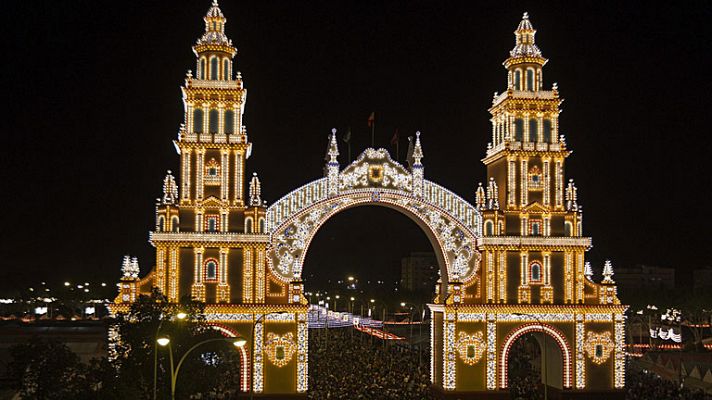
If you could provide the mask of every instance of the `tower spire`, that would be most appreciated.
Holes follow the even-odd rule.
[[[517,28],[514,32],[515,36],[515,47],[510,52],[510,60],[513,58],[525,58],[536,59],[534,60],[530,60],[543,65],[547,60],[543,58],[541,51],[535,43],[535,37],[536,31],[530,22],[528,13],[524,12],[522,19]]]

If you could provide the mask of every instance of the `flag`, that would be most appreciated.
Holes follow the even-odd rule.
[[[342,140],[347,143],[350,142],[351,136],[351,128],[349,127],[346,133],[343,135]]]
[[[371,128],[372,128],[375,122],[375,111],[371,113],[368,119],[368,127]]]
[[[393,136],[391,139],[390,144],[395,146],[396,145],[398,144],[399,140],[399,133],[398,128],[396,128]]]

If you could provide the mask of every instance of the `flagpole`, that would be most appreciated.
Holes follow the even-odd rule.
[[[371,135],[372,133],[371,142],[371,147],[374,148],[375,148],[374,142],[375,132],[375,117],[371,125]]]

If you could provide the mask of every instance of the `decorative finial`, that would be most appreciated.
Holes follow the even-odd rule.
[[[613,284],[615,283],[612,278],[613,274],[614,276],[613,268],[612,264],[610,260],[606,260],[604,264],[603,271],[603,279],[602,283],[607,284]]]
[[[253,176],[251,179],[249,187],[250,205],[258,207],[262,204],[261,195],[261,184],[256,172],[253,172]]]
[[[332,127],[329,144],[327,152],[328,162],[331,163],[338,163],[337,158],[339,154],[337,141],[336,136],[337,129]]]
[[[215,7],[219,6],[218,1],[219,0],[213,0],[212,5],[213,6],[217,6]],[[525,14],[526,16],[526,13]]]
[[[528,12],[524,12],[523,15],[523,17],[522,18],[526,20],[528,20],[529,17]],[[217,1],[215,1],[214,4],[217,4]]]
[[[140,272],[137,257],[132,257],[126,254],[123,259],[122,266],[122,270],[123,278],[134,279],[138,278]]]
[[[413,157],[413,165],[422,165],[421,161],[423,157],[423,153],[420,141],[420,136],[421,132],[417,130],[416,135],[416,139],[415,144],[413,150],[412,159]]]
[[[171,170],[168,170],[163,183],[163,196],[162,201],[164,205],[175,204],[178,200],[178,190],[176,182]]]
[[[586,261],[588,262],[585,262],[584,270],[584,274],[586,278],[590,281],[592,281],[593,272],[592,269],[590,262]]]
[[[478,187],[476,191],[476,208],[479,210],[484,208],[485,204],[485,192],[481,182],[478,182]]]

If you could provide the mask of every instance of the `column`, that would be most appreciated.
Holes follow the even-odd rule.
[[[506,286],[507,274],[507,264],[506,259],[507,251],[502,249],[499,253],[498,276],[499,274],[498,281],[499,289],[498,287],[499,297],[499,303],[507,303],[507,290]]]
[[[179,277],[178,267],[179,263],[179,253],[177,247],[171,247],[169,253],[169,263],[168,286],[168,300],[171,302],[177,302],[179,299],[178,287]]]
[[[243,251],[243,297],[243,303],[253,303],[253,277],[252,248],[246,247]]]
[[[576,389],[585,389],[585,361],[584,344],[585,340],[584,315],[580,314],[576,314],[576,334],[575,351],[576,355],[575,370],[575,385]]]
[[[543,181],[544,185],[543,196],[543,204],[545,207],[550,205],[550,181],[551,180],[550,173],[550,163],[549,159],[543,159],[542,164]]]
[[[512,159],[508,159],[508,185],[507,192],[508,202],[508,206],[516,206],[516,161],[513,157]]]
[[[194,257],[195,261],[194,268],[194,282],[192,286],[192,291],[191,296],[196,300],[205,302],[205,287],[203,281],[203,257],[204,249],[201,247],[195,247],[194,250]]]
[[[566,251],[564,257],[564,274],[565,280],[564,284],[565,288],[565,303],[573,303],[573,253],[570,251]]]
[[[221,198],[223,201],[227,201],[229,197],[229,173],[230,169],[229,160],[229,150],[225,149],[221,151],[221,189],[220,187],[221,194]]]
[[[563,192],[564,182],[562,160],[558,158],[555,162],[555,205],[557,209],[563,209]]]
[[[576,270],[575,274],[576,288],[576,302],[583,303],[585,299],[584,298],[584,253],[581,251],[576,251]]]
[[[244,186],[243,182],[244,176],[243,168],[244,164],[244,156],[241,150],[236,150],[235,153],[234,180],[234,202],[237,204],[244,204],[243,188]]]
[[[525,207],[528,203],[528,160],[524,158],[521,161],[520,177],[521,191],[520,196],[521,194],[521,208]]]
[[[485,255],[486,255],[487,268],[486,287],[486,297],[488,303],[492,302],[493,304],[495,297],[495,274],[494,270],[495,256],[495,252],[491,251],[487,251]]]
[[[228,260],[229,248],[224,247],[220,248],[219,263],[217,294],[217,302],[230,302],[230,289],[227,278],[228,274]]]
[[[181,150],[181,164],[182,162],[181,175],[182,191],[181,196],[182,202],[188,202],[190,198],[191,194],[191,154],[192,152],[190,148],[182,147]]]
[[[265,249],[260,246],[257,250],[257,258],[255,264],[255,295],[257,303],[264,303],[265,299],[266,284],[265,275]],[[257,223],[256,221],[252,223]]]
[[[196,199],[202,199],[204,195],[204,186],[203,182],[204,172],[204,165],[205,151],[202,147],[196,150],[196,195]]]
[[[163,246],[157,246],[156,265],[156,272],[153,286],[158,289],[161,293],[166,294],[165,285],[165,277],[166,273],[165,266],[165,259],[166,251]]]

